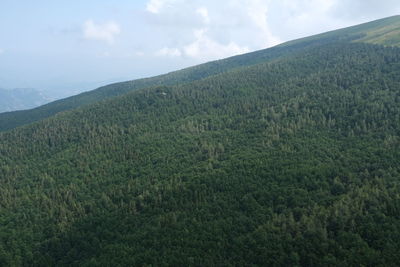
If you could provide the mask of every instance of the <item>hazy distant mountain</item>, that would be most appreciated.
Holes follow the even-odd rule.
[[[21,89],[15,89],[9,90],[0,88],[0,112],[7,112],[11,111],[20,110],[30,109],[44,104],[50,100],[39,91],[35,89],[29,89],[25,88]]]

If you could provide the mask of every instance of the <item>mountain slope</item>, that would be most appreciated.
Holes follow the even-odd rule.
[[[266,265],[279,266],[395,266],[400,264],[398,253],[400,246],[400,152],[400,49],[361,43],[338,42],[309,48],[273,61],[240,68],[196,81],[172,86],[160,86],[137,91],[57,115],[37,123],[0,134],[0,261],[1,265],[66,266],[141,266],[145,265],[202,266]]]
[[[117,96],[122,95],[130,91],[141,89],[148,87],[163,85],[171,85],[198,80],[204,78],[245,66],[249,66],[264,62],[271,62],[282,57],[288,57],[297,53],[308,47],[316,47],[334,42],[348,42],[353,41],[375,43],[373,44],[399,45],[398,33],[400,29],[400,15],[388,18],[379,20],[311,37],[293,41],[271,48],[208,63],[163,75],[157,76],[152,78],[142,79],[108,85],[92,91],[54,102],[32,110],[0,114],[0,131],[8,130],[23,125],[28,124],[46,118],[63,111],[69,110]]]

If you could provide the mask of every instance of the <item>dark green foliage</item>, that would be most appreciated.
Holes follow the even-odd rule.
[[[143,266],[214,266],[251,265],[274,266],[395,266],[400,264],[400,151],[400,49],[362,44],[334,43],[308,49],[290,57],[242,68],[190,83],[139,90],[116,98],[57,115],[37,123],[0,134],[0,264],[7,266]]]

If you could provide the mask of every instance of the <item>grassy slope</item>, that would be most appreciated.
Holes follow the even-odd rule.
[[[339,40],[346,41],[350,40],[354,42],[363,42],[367,43],[385,45],[396,46],[400,46],[400,37],[399,33],[400,29],[400,15],[398,15],[362,24],[328,32],[288,42],[281,45],[279,45],[283,47],[290,46],[297,44],[312,42],[316,42],[320,40]]]

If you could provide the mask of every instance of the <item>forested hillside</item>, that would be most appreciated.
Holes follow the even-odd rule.
[[[110,98],[124,94],[128,92],[150,87],[164,85],[174,85],[198,80],[246,66],[254,65],[265,62],[272,62],[281,58],[294,56],[298,53],[307,48],[317,47],[334,42],[362,42],[393,46],[400,46],[400,16],[395,16],[363,24],[318,35],[289,42],[283,44],[275,47],[225,59],[211,62],[167,74],[145,79],[141,79],[108,85],[89,92],[84,93],[64,99],[27,111],[21,111],[5,113],[0,114],[0,131],[4,131],[44,119],[64,111],[70,110]]]
[[[14,266],[289,266],[400,266],[400,86],[400,48],[338,40],[303,49],[292,55],[181,84],[156,86],[62,113],[42,121],[0,134],[0,265]]]

